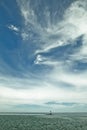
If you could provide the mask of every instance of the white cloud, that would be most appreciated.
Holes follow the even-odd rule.
[[[24,41],[26,39],[27,40],[29,36],[30,35],[25,32],[22,32],[21,35]]]
[[[66,102],[86,103],[86,99],[87,100],[85,97],[85,101],[83,97],[87,94],[86,92],[82,92],[76,91],[77,92],[67,91],[66,89],[66,91],[62,89],[57,87],[51,86],[51,84],[44,84],[46,85],[42,87],[40,86],[36,88],[30,89],[20,89],[16,90],[12,88],[8,88],[3,86],[1,87],[0,88],[0,105],[1,103],[6,104],[31,104],[44,105],[45,102],[50,101],[61,101],[65,102],[68,101]]]
[[[76,52],[73,52],[75,53],[71,55],[70,58],[72,61],[80,61],[84,63],[87,63],[87,35],[84,35],[84,36],[82,40],[83,43],[81,47],[79,49],[78,48]]]
[[[24,20],[24,27],[21,33],[23,40],[30,38],[30,34],[27,32],[30,30],[34,31],[35,33],[39,35],[39,37],[36,41],[39,47],[38,48],[35,52],[36,58],[34,62],[36,64],[46,65],[53,66],[53,68],[54,69],[50,70],[50,73],[46,73],[46,75],[42,75],[42,79],[37,75],[39,79],[38,81],[31,79],[31,82],[23,81],[26,80],[20,81],[16,80],[13,82],[12,81],[10,86],[15,82],[17,86],[19,86],[18,90],[14,89],[16,87],[11,88],[5,85],[0,86],[0,103],[7,104],[5,103],[12,104],[33,104],[44,105],[45,102],[53,100],[58,101],[66,102],[86,103],[87,101],[87,94],[86,90],[87,82],[86,78],[87,76],[87,71],[78,73],[73,71],[72,73],[70,69],[70,68],[75,60],[81,60],[81,59],[86,61],[87,53],[86,48],[87,50],[87,23],[86,25],[87,17],[87,12],[85,4],[87,3],[86,1],[83,2],[79,0],[71,4],[69,8],[65,10],[65,13],[62,20],[61,21],[57,21],[53,23],[51,23],[50,18],[50,13],[48,9],[48,8],[43,12],[45,16],[46,24],[47,25],[43,26],[38,22],[37,17],[34,10],[30,6],[29,1],[23,0],[20,1],[16,0],[18,1],[22,16],[23,16]],[[72,40],[73,41],[75,40],[82,35],[83,35],[82,43],[83,45],[76,51],[71,55],[69,56],[69,60],[67,61],[62,61],[64,60],[59,61],[49,57],[48,55],[47,57],[38,53],[45,53],[50,51],[51,49],[69,44],[73,44]],[[67,84],[72,85],[73,89],[64,89],[64,85],[65,84],[61,85],[63,83]],[[15,26],[10,24],[9,29],[13,30],[17,32],[19,29]],[[27,89],[21,88],[24,86],[28,86]],[[34,81],[34,84],[30,83]],[[29,76],[28,79],[30,78]]]
[[[55,66],[59,64],[60,66],[61,63],[56,61],[52,61],[52,59],[47,57],[47,58],[41,55],[37,55],[36,60],[34,62],[35,64],[39,64],[42,65],[40,64],[49,65]]]
[[[51,77],[51,81],[53,78],[54,81],[58,81],[66,83],[72,85],[72,86],[77,88],[78,89],[84,88],[82,89],[86,88],[87,84],[87,80],[86,79],[87,75],[87,71],[85,72],[78,73],[72,72],[69,71],[69,72],[65,70],[64,71],[64,66],[62,70],[62,67],[60,68],[57,67],[52,73]]]
[[[54,48],[61,46],[63,46],[67,44],[71,44],[73,42],[69,42],[75,40],[77,38],[82,35],[86,35],[84,36],[87,37],[87,22],[86,24],[87,18],[87,9],[85,5],[87,4],[87,2],[86,1],[82,2],[81,0],[78,0],[72,3],[69,8],[66,9],[64,14],[63,16],[63,20],[59,21],[56,21],[56,17],[54,20],[56,22],[52,23],[51,22],[51,15],[49,10],[48,7],[46,7],[43,13],[45,16],[45,26],[43,26],[37,21],[38,17],[35,12],[35,11],[30,5],[30,1],[23,1],[21,0],[21,3],[19,0],[19,5],[23,18],[24,16],[25,24],[25,32],[22,32],[22,36],[25,40],[29,37],[30,39],[29,33],[27,33],[28,30],[31,29],[39,35],[39,41],[38,40],[35,42],[39,42],[40,42],[39,46],[40,48],[36,50],[35,54],[41,53],[44,52],[44,53],[49,51]],[[84,45],[86,46],[80,49],[81,53],[81,55],[85,56],[82,53],[81,49],[82,50],[83,50],[83,52],[85,48],[87,45]],[[32,27],[30,28],[30,23]],[[78,57],[80,55],[79,53]],[[54,14],[55,16],[55,11]],[[44,45],[43,43],[44,41]],[[38,6],[37,7],[38,9]]]
[[[19,32],[19,28],[14,25],[8,25],[8,27],[11,31],[12,30],[16,32]]]
[[[40,48],[36,50],[35,54],[38,54],[34,63],[37,64],[43,64],[52,65],[54,66],[54,70],[51,73],[55,75],[58,77],[58,73],[54,73],[56,72],[55,66],[58,66],[56,67],[60,73],[61,82],[62,81],[67,82],[74,85],[75,86],[81,85],[86,85],[87,83],[85,78],[83,75],[85,74],[77,74],[67,73],[67,68],[71,66],[75,60],[83,60],[85,63],[87,59],[87,20],[87,9],[86,4],[87,6],[87,1],[85,0],[84,1],[80,0],[77,0],[71,4],[65,11],[63,18],[61,21],[56,21],[56,19],[53,20],[56,22],[52,23],[51,22],[50,16],[51,17],[49,9],[46,6],[46,10],[44,10],[44,11],[46,26],[41,26],[37,19],[38,16],[36,15],[34,11],[36,11],[30,6],[29,2],[23,1],[19,4],[21,11],[23,18],[24,16],[25,23],[25,27],[26,25],[28,29],[30,22],[34,31],[38,33],[36,34],[39,34],[41,43],[39,44]],[[82,44],[82,46],[76,51],[71,55],[69,55],[69,59],[70,61],[69,63],[64,61],[61,62],[59,61],[54,60],[48,57],[43,56],[40,54],[39,56],[39,53],[42,53],[48,52],[52,49],[57,47],[62,46],[69,44],[73,44],[75,43],[71,41],[74,41],[81,36],[82,35],[83,35]],[[61,71],[58,69],[62,68],[65,71]],[[73,81],[77,78],[76,82]],[[54,14],[55,16],[55,11]],[[25,31],[27,31],[26,29]],[[43,43],[44,41],[44,45]],[[60,62],[60,64],[58,63]],[[58,80],[60,79],[56,79]],[[37,41],[38,43],[38,40]]]

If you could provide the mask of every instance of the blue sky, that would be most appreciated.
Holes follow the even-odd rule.
[[[43,112],[51,110],[57,112],[87,112],[87,0],[77,0],[1,0],[0,3],[0,111],[7,112],[5,111],[13,112],[11,111],[30,112]]]

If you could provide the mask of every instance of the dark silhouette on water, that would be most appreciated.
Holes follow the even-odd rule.
[[[50,111],[49,115],[52,115],[52,111]]]
[[[52,111],[49,111],[50,112],[46,114],[48,115],[52,115]]]
[[[50,109],[49,113],[46,113],[46,115],[53,115],[52,111]]]

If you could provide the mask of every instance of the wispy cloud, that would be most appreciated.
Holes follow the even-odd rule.
[[[50,105],[58,105],[69,106],[80,105],[79,103],[69,102],[56,102],[52,101],[54,102],[48,102],[45,104]],[[86,105],[86,104],[85,103],[85,105]]]
[[[39,16],[40,14],[37,15],[35,11],[35,7],[34,9],[32,5],[31,7],[31,1],[24,1],[26,2],[21,1],[21,3],[18,1],[22,16],[24,17],[25,25],[24,23],[24,28],[22,34],[23,39],[28,39],[28,38],[36,41],[36,44],[38,41],[38,48],[35,52],[35,54],[44,53],[46,53],[52,50],[53,49],[57,48],[61,46],[65,46],[68,44],[74,44],[74,41],[82,35],[84,37],[82,41],[83,42],[85,41],[87,36],[86,37],[87,32],[86,27],[86,22],[87,10],[85,6],[86,2],[85,0],[82,4],[82,1],[80,0],[79,2],[78,0],[74,2],[66,9],[64,14],[63,15],[63,19],[60,21],[55,17],[54,16],[55,14],[55,11],[53,15],[52,16],[48,7],[45,7],[44,11],[40,12],[42,13],[42,17],[44,16],[43,22],[44,20],[44,26],[42,26],[41,21],[40,23]],[[86,46],[87,45],[83,43],[82,47],[78,50],[76,50],[78,51],[71,56],[73,56],[73,60],[77,58],[79,60],[83,58],[85,60],[86,55],[87,55],[85,50]],[[54,17],[54,18],[54,21],[55,22],[51,22],[51,18]],[[34,3],[37,8],[39,8],[38,4]],[[36,39],[34,34],[34,32],[37,36]]]
[[[82,110],[87,101],[87,79],[86,81],[87,73],[87,67],[84,72],[80,70],[80,64],[77,69],[76,66],[79,62],[86,64],[87,62],[87,23],[87,9],[86,4],[87,6],[87,0],[81,1],[82,0],[77,0],[68,5],[68,7],[63,11],[61,20],[57,15],[59,11],[58,8],[52,12],[51,13],[50,5],[45,2],[42,7],[42,1],[36,1],[28,0],[30,1],[24,0],[17,0],[17,3],[20,10],[21,16],[23,21],[22,22],[23,26],[21,30],[13,24],[9,25],[8,28],[13,31],[21,33],[22,41],[22,45],[20,48],[20,53],[21,63],[18,58],[20,71],[19,69],[20,75],[19,77],[15,76],[11,77],[11,75],[7,77],[1,74],[1,81],[2,79],[5,81],[0,83],[0,102],[3,106],[6,104],[16,106],[20,106],[24,104],[29,105],[33,104],[33,105],[45,107],[49,106],[49,107],[57,109],[60,108],[60,109],[69,106],[68,111],[71,107],[71,110],[79,109],[80,105]],[[10,69],[4,61],[5,66]],[[58,1],[54,4],[54,5],[58,4]],[[18,55],[14,58],[16,59]],[[78,43],[77,41],[80,39]],[[3,68],[3,62],[2,65]]]
[[[8,28],[13,31],[18,32],[19,32],[19,28],[14,25],[8,25]]]

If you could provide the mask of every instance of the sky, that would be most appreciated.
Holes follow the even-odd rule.
[[[0,112],[48,112],[51,110],[54,112],[87,112],[87,0],[0,0]]]

